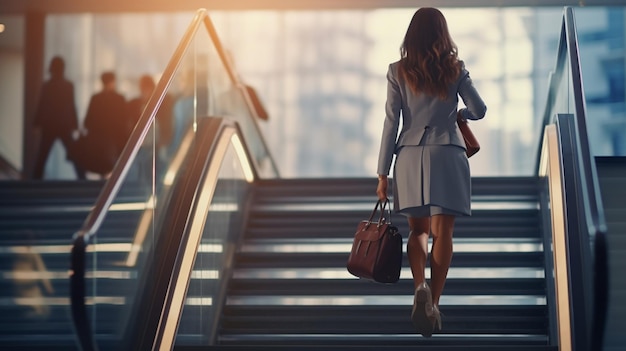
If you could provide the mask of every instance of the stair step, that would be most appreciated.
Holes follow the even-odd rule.
[[[238,255],[237,265],[236,268],[241,269],[251,268],[258,269],[279,267],[286,268],[320,268],[345,267],[350,252],[333,252],[329,253],[321,252],[317,253],[279,252],[243,252]],[[454,254],[452,261],[452,267],[488,267],[492,268],[511,267],[529,267],[540,268],[544,267],[544,254],[541,252],[459,252]],[[408,266],[408,260],[404,255],[404,267]]]
[[[358,278],[350,279],[241,279],[234,278],[230,285],[229,292],[230,296],[324,296],[341,296],[345,295],[356,296],[365,294],[370,295],[396,295],[411,294],[413,283],[410,279],[401,280],[395,284],[361,284]],[[545,278],[449,278],[446,283],[445,291],[446,295],[522,295],[545,296]]]
[[[339,334],[374,334],[379,335],[416,334],[410,319],[411,305],[375,306],[304,306],[300,305],[266,306],[237,306],[227,305],[221,322],[222,336],[233,335],[269,335],[296,334],[300,335]],[[443,321],[444,329],[436,335],[519,335],[541,335],[545,333],[547,306],[537,305],[500,306],[488,305],[456,306],[442,305],[441,310],[444,315]]]
[[[245,236],[249,239],[256,238],[277,238],[286,239],[291,237],[305,238],[309,237],[324,238],[353,237],[358,223],[369,218],[369,213],[362,211],[354,211],[340,212],[336,211],[306,212],[297,211],[283,212],[270,211],[262,212],[251,212]],[[541,238],[539,211],[535,210],[515,210],[511,211],[489,210],[473,211],[472,217],[459,217],[455,224],[455,238]],[[404,217],[398,216],[392,216],[393,223],[405,237],[408,233],[408,226]]]
[[[381,345],[363,344],[361,340],[357,340],[348,345],[325,344],[313,345],[307,342],[306,344],[282,345],[270,344],[265,346],[261,345],[239,345],[191,346],[175,346],[174,351],[262,351],[334,351],[369,350],[379,351],[383,346],[384,350],[401,351],[414,351],[419,344],[419,351],[499,351],[503,350],[512,351],[558,351],[558,346],[530,345],[514,345],[505,343],[497,345],[469,345],[465,342],[458,341],[458,344],[464,344],[463,346],[459,345],[454,346],[450,345],[446,346],[440,345],[432,346],[415,343],[408,345],[401,345],[385,344]]]
[[[281,179],[261,180],[257,182],[257,186],[255,191],[258,198],[271,197],[271,198],[290,197],[296,195],[311,197],[328,196],[371,196],[375,199],[375,191],[377,183],[377,178],[331,178],[327,179]],[[536,198],[539,181],[539,177],[472,177],[472,195],[517,196],[531,196]]]

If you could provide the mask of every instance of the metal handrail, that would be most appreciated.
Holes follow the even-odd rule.
[[[561,34],[558,46],[556,67],[550,78],[550,84],[540,131],[540,143],[543,141],[544,130],[546,126],[554,123],[557,113],[566,111],[553,111],[558,93],[559,84],[564,74],[569,74],[571,78],[572,98],[574,106],[575,126],[575,141],[579,168],[577,177],[579,181],[577,185],[584,203],[581,205],[587,239],[593,243],[594,261],[581,263],[594,266],[594,282],[583,282],[583,284],[593,284],[594,294],[592,320],[581,323],[587,325],[591,342],[597,347],[602,344],[604,320],[606,313],[606,303],[605,298],[608,288],[608,283],[605,263],[607,258],[606,243],[607,228],[600,193],[596,167],[591,153],[587,129],[586,104],[584,94],[575,19],[572,7],[565,7],[563,15]],[[536,171],[539,172],[540,164],[541,145],[540,144],[536,163]],[[581,256],[585,259],[585,252],[574,253]],[[581,294],[583,291],[575,291],[571,294]],[[588,254],[592,254],[590,248]]]

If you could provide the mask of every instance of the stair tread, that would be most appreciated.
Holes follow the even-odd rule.
[[[297,268],[306,267],[317,267],[321,268],[340,267],[345,267],[350,252],[312,252],[308,253],[296,252],[239,252],[236,264],[236,268],[270,268],[277,267],[286,268],[293,267]],[[544,267],[544,252],[456,252],[452,259],[452,267],[533,267],[537,268]],[[404,257],[404,266],[408,266],[407,258]]]
[[[349,279],[299,279],[295,278],[287,279],[265,279],[261,278],[247,279],[239,279],[235,278],[231,282],[229,290],[231,296],[243,295],[247,296],[290,295],[358,295],[402,295],[411,294],[413,282],[409,279],[401,279],[397,284],[378,284],[362,281],[357,278]],[[540,296],[545,295],[545,278],[449,278],[446,282],[446,295],[527,295]]]

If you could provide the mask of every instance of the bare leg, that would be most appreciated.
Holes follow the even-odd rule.
[[[431,217],[431,232],[433,236],[433,243],[431,255],[431,286],[433,302],[435,306],[439,306],[439,300],[445,284],[453,253],[453,241],[452,241],[455,217],[451,215],[435,215]]]
[[[428,253],[428,241],[430,233],[430,217],[409,217],[408,222],[410,230],[407,246],[407,254],[409,261],[414,281],[415,288],[425,281],[425,270]]]

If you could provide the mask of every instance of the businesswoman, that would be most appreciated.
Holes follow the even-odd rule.
[[[457,126],[458,95],[467,107],[459,111],[460,118],[474,120],[482,119],[486,112],[486,106],[474,87],[464,64],[457,56],[457,48],[449,33],[446,20],[441,12],[434,8],[420,8],[413,16],[400,49],[401,59],[389,65],[387,76],[388,83],[387,90],[386,112],[378,162],[378,178],[377,195],[379,199],[386,200],[388,191],[388,176],[394,154],[396,158],[393,174],[394,209],[407,217],[410,230],[407,247],[407,253],[413,276],[415,289],[411,318],[416,329],[425,337],[430,337],[434,331],[441,329],[441,315],[439,311],[439,302],[445,283],[453,252],[452,241],[455,217],[471,215],[470,202],[471,190],[469,165],[462,136]],[[428,253],[428,241],[431,234],[432,238],[430,287],[425,278],[425,269]],[[399,124],[401,117],[403,123],[399,134]]]

